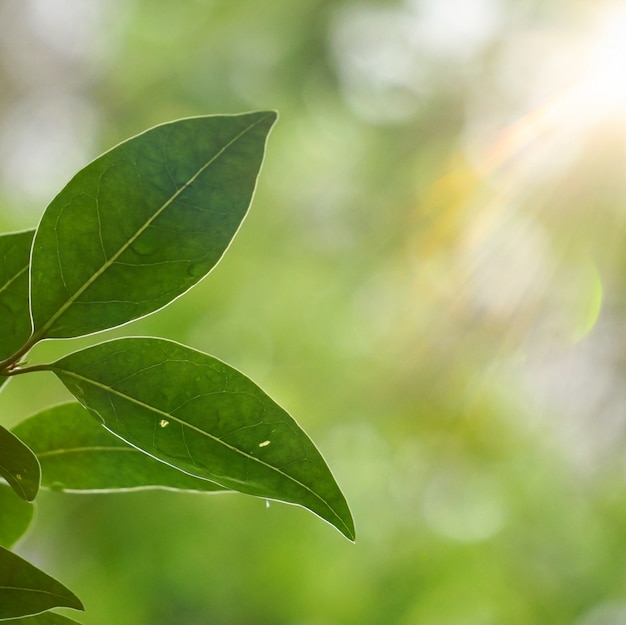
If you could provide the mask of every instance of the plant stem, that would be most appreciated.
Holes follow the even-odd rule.
[[[50,366],[49,364],[38,364],[30,366],[22,367],[17,366],[7,371],[3,374],[8,377],[14,376],[37,371],[45,371],[49,370]]]
[[[0,362],[0,373],[3,375],[12,375],[10,367],[19,361],[40,339],[39,335],[32,334],[22,347],[13,354]]]

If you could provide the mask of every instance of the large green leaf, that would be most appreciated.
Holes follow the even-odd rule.
[[[50,612],[46,612],[33,616],[9,620],[9,625],[80,625],[78,622],[61,615]]]
[[[155,127],[113,148],[80,171],[48,206],[38,227],[33,246],[31,276],[31,305],[36,338],[72,337],[91,333],[119,325],[159,309],[187,290],[209,272],[222,256],[248,210],[263,157],[267,135],[276,118],[276,112],[266,111],[233,116],[213,116],[184,119]]]
[[[11,488],[7,485],[0,483],[0,546],[7,547],[11,547],[27,530],[33,518],[34,512],[34,505],[16,497]]]
[[[29,282],[28,273],[30,253],[34,230],[25,231],[0,235],[0,360],[10,357],[25,344],[31,333],[31,321],[29,309]],[[0,377],[0,387],[7,381],[8,377]]]
[[[54,371],[78,400],[100,418],[106,427],[125,440],[157,458],[190,474],[211,480],[228,488],[260,497],[288,502],[306,507],[333,525],[349,538],[354,539],[354,526],[348,506],[325,462],[314,445],[291,417],[250,380],[238,371],[210,356],[173,342],[154,338],[127,338],[110,341],[74,353],[44,368]]]
[[[123,441],[109,432],[78,403],[72,402],[59,405],[45,410],[17,425],[13,430],[37,455],[42,467],[42,486],[60,490],[97,492],[157,487],[208,492],[224,492],[223,488],[212,482],[191,476],[157,460]]]
[[[19,438],[0,425],[0,474],[20,497],[28,501],[32,501],[38,492],[40,481],[40,465],[35,455]]]
[[[0,546],[0,619],[8,619],[33,615],[57,607],[67,607],[83,611],[83,606],[79,599],[68,589],[59,582],[17,555]]]

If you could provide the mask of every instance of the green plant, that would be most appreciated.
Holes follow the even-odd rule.
[[[77,351],[49,364],[27,364],[22,359],[39,340],[84,336],[118,326],[161,309],[204,277],[218,263],[248,210],[263,157],[267,136],[276,119],[275,112],[255,112],[241,115],[188,118],[157,126],[111,149],[79,172],[47,207],[36,230],[0,235],[0,385],[13,376],[39,371],[53,372],[78,401],[48,408],[10,430],[0,427],[0,492],[0,619],[35,625],[60,625],[74,622],[49,610],[58,607],[82,608],[81,602],[70,590],[8,549],[29,526],[33,501],[41,485],[52,489],[91,492],[151,487],[165,487],[205,492],[228,490],[304,506],[354,540],[354,527],[348,505],[318,450],[290,416],[243,374],[213,357],[165,339],[141,337],[114,339]]]

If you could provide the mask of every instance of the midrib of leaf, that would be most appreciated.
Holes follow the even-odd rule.
[[[131,452],[135,454],[142,453],[133,448],[126,448],[118,446],[88,446],[86,447],[78,447],[63,449],[59,449],[42,452],[36,454],[38,458],[50,457],[60,455],[86,452],[103,451],[124,452],[126,453]]]
[[[53,371],[56,369],[64,374],[97,387],[105,391],[113,394],[136,405],[154,412],[183,426],[195,431],[199,434],[211,439],[232,451],[246,458],[250,459],[267,468],[275,472],[306,490],[314,497],[324,504],[332,513],[342,526],[346,529],[347,535],[351,535],[351,531],[329,503],[317,493],[305,484],[278,468],[225,442],[221,439],[169,413],[121,392],[107,385],[81,375],[74,372],[56,367],[49,367]]]
[[[62,595],[57,593],[41,589],[33,588],[26,588],[18,586],[12,586],[0,585],[0,590],[12,590],[25,592],[29,592],[48,595],[59,598],[67,600],[69,598],[65,595]]]
[[[22,269],[17,273],[6,281],[1,287],[0,285],[0,293],[1,293],[7,290],[13,282],[15,282],[24,272],[28,270],[29,266],[29,263],[26,263],[26,264],[23,269]]]
[[[268,117],[265,116],[247,127],[227,143],[210,159],[181,187],[157,210],[115,254],[105,261],[101,267],[70,297],[66,301],[33,336],[38,339],[45,336],[47,331],[92,284],[98,280],[137,239],[154,221],[164,211],[174,202],[179,195],[183,192],[212,164],[229,148],[253,128]]]

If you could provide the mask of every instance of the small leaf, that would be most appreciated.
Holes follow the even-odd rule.
[[[0,474],[20,497],[28,501],[32,501],[38,492],[40,481],[40,468],[38,460],[31,450],[17,437],[0,425]]]
[[[188,475],[136,449],[108,431],[79,404],[75,402],[60,405],[47,409],[13,427],[13,432],[29,445],[39,459],[42,469],[42,485],[57,490],[100,492],[144,488],[164,488],[205,492],[226,492],[223,488],[214,483]]]
[[[32,616],[15,619],[10,619],[9,625],[81,625],[76,621],[52,612],[45,612],[43,613]]]
[[[9,619],[33,615],[57,607],[67,607],[83,611],[83,606],[79,599],[68,589],[56,580],[17,555],[5,549],[0,546],[0,619]]]
[[[26,343],[31,333],[31,321],[29,307],[29,281],[28,272],[31,246],[35,230],[25,231],[0,235],[0,360],[10,357]],[[0,388],[8,381],[9,377],[4,376],[0,378]]]
[[[52,370],[83,405],[99,417],[108,429],[145,452],[187,473],[216,482],[227,488],[257,496],[300,505],[312,511],[333,525],[349,538],[354,539],[354,528],[349,508],[330,471],[315,446],[289,415],[243,374],[210,356],[173,342],[154,338],[128,338],[109,341],[74,353],[44,368]]]
[[[17,498],[10,487],[0,482],[0,546],[6,547],[10,547],[26,532],[32,521],[34,513],[34,505]]]
[[[0,359],[7,358],[17,351],[29,338],[31,331],[31,323],[29,309],[29,295],[28,272],[31,246],[35,230],[0,235]]]
[[[184,119],[155,127],[119,145],[92,162],[75,176],[46,209],[36,233],[32,256],[31,283],[32,313],[36,339],[80,336],[116,326],[150,313],[166,305],[204,277],[221,258],[248,210],[263,157],[266,137],[276,118],[276,112],[266,111],[233,116],[213,116]]]

